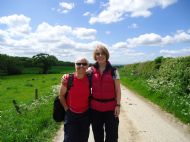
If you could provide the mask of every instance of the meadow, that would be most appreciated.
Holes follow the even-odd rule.
[[[52,138],[59,127],[59,123],[54,122],[52,118],[53,98],[54,100],[55,95],[53,91],[53,87],[60,84],[60,80],[63,73],[69,72],[73,72],[73,67],[68,67],[62,68],[58,67],[53,69],[52,73],[55,71],[60,73],[56,74],[27,74],[6,76],[0,76],[0,135],[0,141],[4,142],[11,141],[21,142],[26,141],[33,141],[37,142],[46,141],[52,141]],[[18,113],[12,103],[13,100],[16,100],[18,107],[19,105],[19,110],[21,114]],[[35,99],[35,90],[38,89],[38,99]],[[27,70],[31,71],[30,69]],[[38,69],[33,69],[36,70]]]

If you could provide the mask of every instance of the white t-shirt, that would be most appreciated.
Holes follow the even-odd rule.
[[[116,68],[115,73],[115,75],[113,79],[116,79],[114,80],[119,79],[120,79],[120,76],[118,70]]]

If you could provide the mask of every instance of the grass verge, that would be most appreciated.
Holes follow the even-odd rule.
[[[172,114],[184,123],[186,124],[190,124],[190,109],[189,104],[190,102],[188,103],[189,98],[184,98],[184,96],[170,96],[166,94],[161,94],[157,92],[150,89],[148,85],[146,80],[142,78],[138,77],[127,76],[127,78],[121,71],[120,73],[121,79],[121,83],[128,88],[132,90],[142,96],[148,99],[159,106],[164,110]]]

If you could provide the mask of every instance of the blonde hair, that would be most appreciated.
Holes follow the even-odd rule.
[[[77,62],[82,60],[86,62],[88,64],[89,64],[88,60],[84,57],[78,57],[75,61],[76,64]]]
[[[97,60],[96,57],[97,50],[101,50],[101,52],[105,54],[106,58],[106,61],[108,61],[109,57],[109,53],[107,49],[104,45],[100,44],[98,44],[95,49],[93,53],[93,57],[95,61]]]

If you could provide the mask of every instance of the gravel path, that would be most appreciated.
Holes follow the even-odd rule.
[[[119,135],[119,142],[190,142],[190,126],[185,125],[183,124],[171,115],[163,111],[158,107],[145,99],[142,97],[137,95],[129,90],[123,86],[121,87],[122,91],[121,112],[120,116]],[[55,137],[53,141],[54,142],[62,142],[63,140],[63,126],[62,126]],[[94,142],[93,137],[92,131],[91,130],[89,138],[89,142]]]

